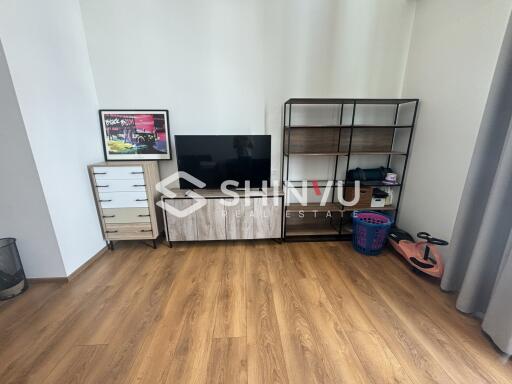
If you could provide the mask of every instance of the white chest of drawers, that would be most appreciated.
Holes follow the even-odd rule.
[[[153,240],[155,246],[154,240],[160,235],[162,229],[161,214],[157,212],[156,202],[160,197],[155,187],[159,179],[158,164],[154,161],[147,161],[141,162],[131,161],[129,162],[106,162],[89,165],[88,169],[104,238],[112,249],[114,240]]]

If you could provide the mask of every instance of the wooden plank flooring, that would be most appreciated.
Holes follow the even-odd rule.
[[[11,383],[133,383],[168,384],[181,383],[291,383],[512,383],[512,364],[497,351],[481,331],[477,320],[455,311],[453,295],[442,293],[434,282],[414,274],[391,251],[377,257],[364,257],[354,252],[349,243],[278,243],[259,241],[254,242],[219,242],[180,244],[171,249],[161,244],[156,251],[138,242],[123,242],[69,284],[37,283],[16,299],[0,303],[0,383]]]

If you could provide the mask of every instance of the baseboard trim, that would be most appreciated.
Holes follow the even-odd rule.
[[[46,278],[27,278],[29,284],[48,283],[66,283],[69,281],[67,277],[48,277]]]
[[[37,278],[29,278],[27,279],[29,283],[66,283],[71,281],[75,279],[82,273],[86,270],[102,257],[106,252],[109,249],[105,246],[90,259],[82,265],[67,277],[59,277]]]
[[[67,280],[70,281],[74,280],[76,278],[82,273],[86,270],[102,257],[106,252],[108,250],[107,246],[105,246],[93,256],[93,257],[83,264],[67,277]]]

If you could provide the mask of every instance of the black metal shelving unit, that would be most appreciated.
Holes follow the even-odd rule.
[[[283,188],[287,204],[284,216],[284,238],[288,241],[292,240],[297,241],[332,240],[336,239],[350,240],[352,236],[344,217],[353,211],[353,208],[343,206],[335,200],[337,182],[342,181],[345,187],[355,184],[351,182],[345,182],[350,169],[351,161],[355,156],[387,156],[387,160],[381,166],[389,168],[394,157],[403,157],[403,163],[401,173],[394,169],[399,176],[399,183],[391,185],[380,182],[360,182],[361,187],[390,187],[399,189],[392,205],[381,208],[364,207],[369,209],[387,211],[393,213],[395,220],[398,216],[407,167],[418,109],[419,99],[371,99],[335,98],[293,98],[284,102],[282,164],[281,171]],[[311,180],[289,180],[291,156],[316,156],[335,157],[333,177],[328,180],[316,180],[316,186]],[[318,125],[299,124],[292,125],[293,110],[294,106],[318,106],[327,105],[338,108],[339,118],[336,124]],[[300,186],[306,181],[306,188],[324,187],[330,182],[334,183],[331,201],[322,208],[316,203],[310,203],[306,206],[288,203],[289,198],[288,185]],[[299,151],[290,149],[294,132],[303,131],[330,130],[332,139],[338,143],[335,149],[321,150],[309,150]],[[356,149],[353,143],[354,133],[361,128],[375,132],[380,129],[392,130],[392,136],[389,150],[376,150],[361,148]],[[374,124],[358,124],[358,107],[365,106],[385,106],[394,107],[393,123]],[[314,212],[334,212],[340,215],[339,222],[331,217],[328,221],[317,228],[312,224],[309,229],[291,225],[289,215],[301,211],[306,214]],[[397,129],[406,130],[406,147],[401,150],[395,150],[395,141]],[[344,172],[339,170],[339,158],[346,158],[346,164]],[[408,121],[404,123],[401,114],[404,110]],[[332,135],[337,129],[337,137]]]

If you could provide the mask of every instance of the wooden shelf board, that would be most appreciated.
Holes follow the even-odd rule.
[[[328,203],[323,206],[320,206],[320,203],[310,203],[306,206],[304,206],[299,203],[293,203],[286,207],[287,212],[298,212],[302,211],[307,212],[320,212],[337,211],[341,212],[343,209],[342,205],[338,203]]]
[[[396,207],[392,205],[388,205],[390,206],[378,207],[348,207],[346,206],[342,209],[344,209],[344,211],[350,212],[356,210],[365,210],[384,211],[395,211],[396,209]]]
[[[328,235],[338,235],[339,233],[337,229],[333,227],[329,224],[321,223],[316,224],[300,224],[288,225],[286,229],[286,237],[303,236]]]
[[[338,188],[337,183],[343,183],[343,187],[355,187],[355,181],[335,180],[316,180],[320,185],[319,186],[320,188],[325,187],[328,182],[332,183],[332,188]],[[381,181],[360,181],[360,187],[400,187],[402,183],[391,184],[387,184]],[[306,182],[307,187],[313,187],[312,182],[313,184],[313,179],[307,179],[309,180],[284,180],[283,187],[286,188],[286,183],[289,183],[296,187],[301,187],[303,181]]]
[[[291,153],[285,152],[285,156],[293,155],[308,156],[347,156],[348,154],[349,153],[343,152],[289,152]]]
[[[355,128],[400,128],[412,128],[412,125],[388,125],[368,124],[356,124],[352,127]]]
[[[316,129],[327,128],[334,129],[345,128],[350,129],[351,125],[324,125],[316,125],[312,124],[314,125],[299,125],[285,126],[286,129]]]
[[[408,153],[397,151],[353,151],[352,150],[351,155],[405,155]]]
[[[248,192],[248,197],[266,197],[283,196],[284,192],[282,188],[267,188],[266,194],[259,190],[253,190],[245,191],[244,189],[240,190],[233,190],[238,193],[240,198],[244,198]],[[225,194],[219,189],[204,189],[198,188],[193,190],[194,192],[203,197],[207,199],[210,198],[222,198],[231,199],[233,196]],[[163,196],[162,197],[163,200],[168,199],[193,199],[192,196],[187,195],[188,189],[183,189],[172,188],[170,189],[175,195],[174,197],[170,198]]]
[[[304,179],[306,180],[286,180],[283,182],[294,183],[299,183],[306,182],[307,185],[312,185],[313,179],[307,179],[309,180]],[[333,185],[336,184],[337,180],[314,180],[317,181],[319,183],[323,183],[325,184],[329,182],[333,183]],[[297,186],[300,187],[301,185]]]

